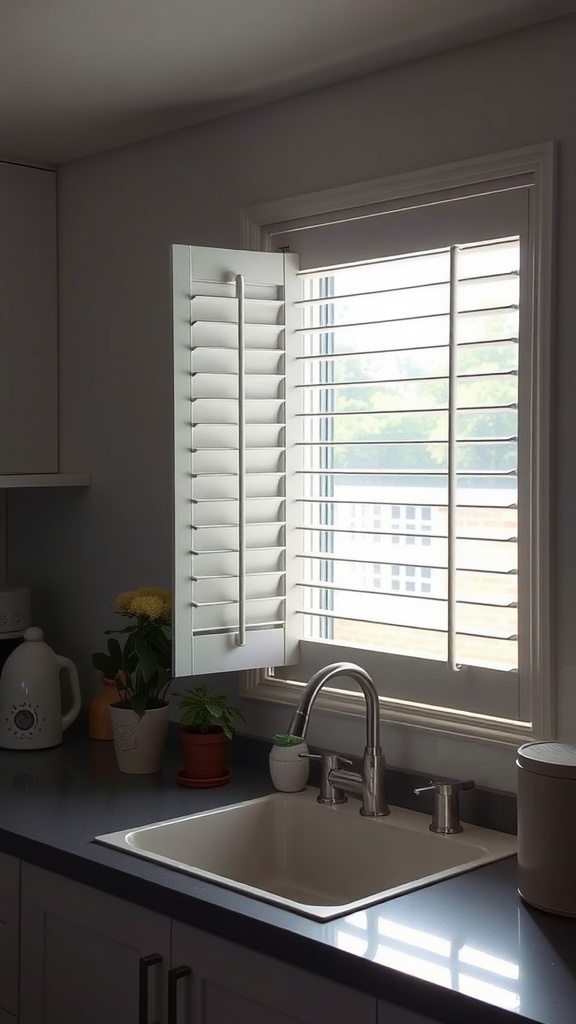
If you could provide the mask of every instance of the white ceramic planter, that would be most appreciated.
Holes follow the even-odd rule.
[[[154,773],[160,771],[168,726],[170,705],[167,701],[159,708],[147,710],[141,719],[130,709],[116,705],[110,705],[110,713],[112,721],[114,744],[119,770],[126,773],[143,774]]]
[[[307,743],[303,742],[293,746],[283,746],[275,744],[270,751],[269,760],[270,775],[276,789],[283,792],[296,792],[305,788],[308,779],[310,763],[307,757],[302,759],[299,755],[308,753]]]

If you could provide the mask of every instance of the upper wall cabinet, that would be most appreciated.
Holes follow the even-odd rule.
[[[54,171],[0,162],[0,474],[58,473],[57,341],[56,175]]]

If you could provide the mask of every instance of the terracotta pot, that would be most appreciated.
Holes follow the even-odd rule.
[[[199,733],[185,727],[180,730],[184,751],[185,764],[184,771],[186,776],[191,780],[214,780],[224,778],[226,770],[227,737],[222,730],[205,733]]]
[[[159,707],[147,710],[141,720],[136,713],[121,703],[110,705],[110,714],[112,719],[114,744],[119,770],[126,773],[145,774],[158,772],[161,768],[170,711],[170,703],[164,700]]]

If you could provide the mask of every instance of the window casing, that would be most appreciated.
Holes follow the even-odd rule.
[[[299,642],[299,665],[269,673],[248,673],[245,693],[284,700],[320,666],[336,660],[356,660],[369,670],[378,684],[387,718],[432,728],[502,739],[551,734],[552,696],[547,682],[552,678],[548,620],[548,426],[549,278],[551,257],[552,149],[547,146],[426,173],[421,176],[367,184],[355,190],[337,190],[253,209],[245,215],[250,245],[271,249],[285,245],[304,251],[304,270],[317,250],[336,254],[335,266],[346,261],[347,234],[352,237],[351,255],[376,260],[383,236],[388,246],[386,257],[433,248],[406,248],[406,233],[421,245],[439,223],[438,240],[445,245],[519,236],[522,252],[519,346],[518,548],[522,583],[518,634],[520,639],[518,673],[471,665],[460,669],[425,657],[400,655],[335,642],[329,620],[334,606],[334,590],[329,586],[317,588],[320,625],[313,639]],[[439,511],[430,498],[416,502],[409,493],[401,501],[359,500],[351,503],[342,538],[375,531],[366,559],[350,571],[353,585],[382,596],[384,592],[429,599],[445,587],[445,569],[436,567],[431,557],[446,509]],[[316,327],[323,328],[326,345],[334,315],[334,277],[322,271]],[[326,705],[355,711],[357,695],[340,690],[333,703],[327,694]],[[333,388],[320,388],[326,405],[320,427],[330,434]],[[292,636],[302,637],[296,604],[287,600]],[[319,506],[327,527],[334,527],[335,508],[329,500]],[[296,550],[291,543],[294,519],[287,515],[288,562]],[[458,234],[467,208],[471,215],[471,236]],[[505,213],[519,196],[524,204],[520,217]],[[329,476],[318,474],[317,481],[331,499]],[[328,558],[318,581],[331,583]],[[295,483],[289,471],[286,483],[289,506]],[[367,226],[367,241],[362,250],[358,233]],[[394,558],[381,554],[385,536],[388,550],[394,548]],[[330,530],[326,529],[323,542],[330,556]],[[409,212],[405,230],[399,223],[405,210]],[[287,467],[294,469],[299,462],[288,456]],[[327,361],[322,372],[331,374]],[[482,231],[478,234],[478,213]]]

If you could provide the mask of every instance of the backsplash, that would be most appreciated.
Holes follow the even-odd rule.
[[[516,798],[514,794],[478,787],[460,793],[460,816],[462,821],[509,834],[516,834]],[[387,767],[387,797],[390,804],[432,814],[433,793],[418,797],[413,792],[416,787],[428,784],[429,777],[402,769]],[[230,746],[229,762],[268,772],[268,759],[271,743],[249,736],[237,734]],[[319,766],[317,762],[311,762],[310,784],[317,785],[319,781]],[[356,767],[359,763],[358,757],[350,756]],[[457,781],[445,778],[441,781]],[[310,747],[311,752],[317,752],[314,748]]]

